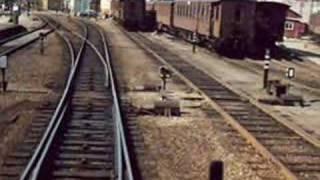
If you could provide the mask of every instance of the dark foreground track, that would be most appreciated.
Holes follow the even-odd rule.
[[[126,33],[131,39],[166,64],[176,70],[185,81],[201,91],[212,103],[234,128],[267,158],[275,162],[288,178],[295,179],[316,180],[320,179],[320,151],[318,147],[303,138],[294,131],[285,126],[250,102],[220,83],[207,74],[187,62],[171,51],[150,40],[138,33]]]

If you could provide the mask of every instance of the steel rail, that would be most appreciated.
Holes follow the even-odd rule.
[[[127,144],[125,137],[125,134],[122,122],[122,118],[118,94],[114,76],[114,73],[111,66],[109,48],[108,48],[106,39],[104,35],[101,31],[102,30],[97,29],[100,33],[101,34],[104,45],[105,56],[104,58],[92,42],[84,38],[79,34],[74,32],[73,33],[80,38],[81,38],[87,42],[89,46],[93,49],[99,57],[105,69],[106,81],[106,87],[111,87],[113,97],[114,101],[114,109],[116,124],[116,134],[118,138],[116,147],[118,147],[118,156],[119,154],[118,161],[118,173],[117,178],[120,180],[127,178],[130,180],[134,180],[128,151]],[[127,175],[127,177],[122,177],[124,168],[122,164],[122,155],[120,154],[123,153],[126,165]],[[123,151],[121,153],[120,152],[119,151]],[[97,28],[96,25],[95,28]]]
[[[113,111],[113,115],[115,119],[116,123],[115,131],[117,139],[116,144],[118,151],[117,157],[118,161],[118,170],[117,179],[121,180],[126,179],[132,180],[133,179],[130,161],[123,128],[120,107],[115,82],[113,76],[113,72],[110,64],[109,53],[105,37],[103,36],[102,37],[103,44],[106,55],[104,58],[102,55],[92,42],[88,40],[88,31],[86,28],[86,35],[85,37],[75,32],[69,31],[73,34],[83,40],[83,44],[89,45],[94,51],[99,58],[104,67],[105,75],[106,79],[105,85],[107,88],[111,85],[112,94],[114,103]],[[70,92],[69,90],[73,83],[75,78],[74,78],[78,68],[81,55],[79,52],[76,62],[74,66],[71,71],[67,84],[65,91],[50,122],[49,126],[46,131],[37,149],[22,176],[20,180],[38,179],[41,169],[45,160],[48,156],[49,150],[52,144],[52,142],[61,123],[63,119],[64,115],[68,108],[68,99]],[[127,176],[123,178],[123,174],[124,168],[122,162],[122,155],[124,155],[125,162],[126,164]],[[100,34],[102,35],[101,31],[97,29]],[[87,28],[89,26],[87,23]],[[64,26],[63,28],[67,30]]]
[[[122,157],[121,153],[123,150],[124,159],[126,167],[128,179],[133,180],[133,174],[127,145],[123,124],[122,117],[119,100],[119,96],[117,92],[116,80],[115,80],[114,76],[114,72],[112,68],[111,61],[110,50],[108,47],[108,42],[106,37],[102,30],[100,29],[99,31],[102,37],[104,45],[105,57],[109,71],[109,74],[113,97],[115,102],[114,101],[115,114],[117,129],[117,139],[116,137],[117,144],[118,150],[117,148],[118,158],[118,179],[122,180],[123,178],[122,176],[123,172]]]
[[[36,150],[28,164],[21,177],[20,176],[20,180],[27,180],[34,179],[38,176],[41,163],[44,159],[44,155],[48,152],[48,149],[50,145],[49,142],[51,142],[54,135],[56,135],[52,133],[56,132],[57,127],[59,126],[65,112],[66,112],[68,96],[70,92],[70,89],[74,80],[74,79],[79,62],[85,45],[85,41],[83,41],[82,46],[78,54],[77,59],[73,60],[74,64],[69,74],[66,87],[57,107],[52,118],[51,117],[50,123],[47,129]],[[58,29],[54,25],[50,24],[56,31]],[[59,34],[64,38],[65,38],[62,33],[57,33]],[[87,28],[85,32],[86,34],[87,37]]]

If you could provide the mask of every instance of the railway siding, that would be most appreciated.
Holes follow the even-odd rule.
[[[225,117],[227,121],[253,144],[255,148],[259,149],[265,157],[269,158],[281,168],[288,179],[317,179],[319,176],[319,148],[311,143],[308,142],[294,131],[288,128],[263,111],[255,105],[251,103],[246,99],[241,97],[205,73],[186,62],[178,56],[166,49],[138,34],[130,34],[131,38],[149,52],[153,54],[159,60],[171,67],[185,81],[194,88],[204,93],[211,105],[221,113]],[[287,138],[294,138],[295,140],[288,142]],[[265,124],[265,122],[270,122],[269,124]],[[284,137],[282,138],[276,138],[277,137]],[[275,137],[274,134],[278,135]]]

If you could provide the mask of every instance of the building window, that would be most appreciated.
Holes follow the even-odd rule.
[[[287,22],[289,21],[285,22],[285,30],[294,30],[294,23],[292,22]]]

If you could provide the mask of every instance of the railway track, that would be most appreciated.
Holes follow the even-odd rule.
[[[51,111],[46,114],[40,113],[40,124],[37,120],[32,124],[32,128],[35,127],[37,134],[32,130],[27,135],[25,141],[27,143],[32,142],[32,146],[19,146],[18,150],[9,156],[9,160],[4,162],[5,168],[0,174],[1,179],[111,179],[115,178],[124,179],[133,179],[130,161],[123,128],[116,86],[113,79],[113,74],[109,60],[108,48],[102,33],[96,26],[87,21],[83,21],[79,24],[84,24],[87,30],[85,35],[72,32],[75,36],[84,41],[83,46],[76,57],[70,53],[73,57],[70,73],[65,90],[59,102],[50,109]],[[67,31],[69,30],[60,24],[54,18],[46,16],[51,25]],[[73,50],[74,45],[69,44],[68,47]],[[73,42],[69,40],[64,40],[67,42]],[[61,35],[65,34],[59,31]]]
[[[133,33],[125,32],[128,37],[139,45],[156,58],[173,69],[183,80],[196,89],[203,93],[213,107],[218,110],[232,127],[232,129],[237,131],[243,137],[268,160],[271,160],[283,173],[289,179],[295,179],[316,180],[320,178],[320,152],[319,147],[301,136],[295,131],[282,124],[273,117],[262,110],[248,100],[242,97],[227,87],[204,72],[198,69],[169,50],[150,40],[138,33]]]

